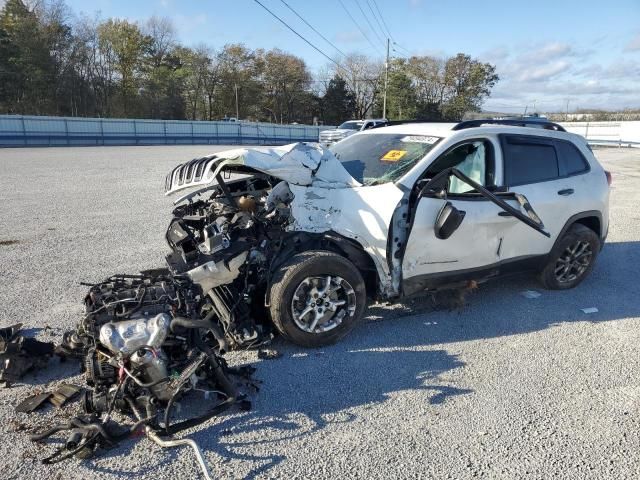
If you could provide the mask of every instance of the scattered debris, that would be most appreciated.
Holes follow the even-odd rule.
[[[57,390],[52,394],[50,401],[55,407],[60,408],[69,400],[79,394],[82,389],[80,386],[65,383],[59,386]]]
[[[520,291],[520,295],[526,298],[531,299],[539,298],[541,295],[542,294],[534,290],[526,290],[521,292]]]
[[[470,293],[476,291],[478,288],[478,282],[474,280],[470,280],[463,283],[457,288],[451,288],[433,291],[431,295],[434,308],[439,309],[447,309],[448,311],[461,310],[466,304],[466,296]]]
[[[260,349],[258,352],[258,358],[264,360],[270,360],[277,359],[281,357],[282,357],[282,353],[277,350],[273,349]]]
[[[213,321],[214,309],[198,314],[198,301],[193,294],[198,292],[188,278],[166,276],[164,269],[136,275],[118,275],[92,286],[85,300],[86,314],[74,331],[65,333],[62,344],[54,350],[63,358],[80,359],[87,387],[64,383],[51,393],[41,393],[26,400],[17,407],[23,412],[33,411],[48,401],[58,408],[80,394],[82,413],[30,438],[37,442],[66,431],[67,441],[42,462],[56,463],[72,457],[89,458],[100,448],[109,448],[139,432],[163,447],[187,445],[194,449],[205,478],[211,477],[196,443],[188,439],[172,440],[170,436],[207,420],[235,405],[243,410],[251,409],[251,404],[240,390],[244,385],[257,391],[258,385],[251,380],[253,367],[230,368],[219,354],[224,351],[224,336]],[[202,395],[213,404],[205,414],[173,423],[171,418],[186,395]],[[129,425],[117,424],[112,417],[114,411],[133,419]]]
[[[39,393],[32,395],[24,400],[19,404],[15,407],[15,411],[21,413],[31,413],[43,406],[46,401],[52,396],[52,392],[45,392],[43,393]]]
[[[11,239],[13,240],[0,240],[0,246],[8,246],[20,243],[20,241],[19,240],[15,240]]]
[[[599,312],[598,308],[594,307],[589,307],[587,308],[582,308],[581,311],[586,314],[590,314]]]
[[[18,380],[27,372],[35,368],[43,368],[48,362],[54,351],[54,347],[53,343],[43,342],[19,334],[23,325],[19,323],[5,328],[0,329],[0,382],[4,382],[7,387]]]

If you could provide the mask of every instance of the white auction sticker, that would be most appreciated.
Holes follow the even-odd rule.
[[[427,136],[415,135],[404,136],[400,141],[403,142],[420,143],[433,144],[435,143],[441,138],[437,137]]]

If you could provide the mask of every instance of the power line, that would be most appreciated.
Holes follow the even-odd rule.
[[[377,48],[373,43],[368,36],[360,26],[359,24],[347,9],[342,0],[338,0],[342,7],[364,37],[369,43],[376,52],[377,53],[378,53]]]
[[[316,46],[295,30],[290,26],[283,20],[264,5],[258,0],[253,0],[258,4],[270,14],[279,21],[292,32],[310,46],[330,61],[340,68],[348,72],[339,62],[330,57]]]
[[[397,43],[398,42],[393,41],[393,44],[402,50],[403,50],[408,53],[406,54],[412,55],[412,53],[408,50]]]
[[[355,0],[355,2],[362,14],[365,19],[371,30],[375,35],[384,47],[385,43],[374,28],[369,20],[368,16],[365,13],[360,4],[358,0]]]
[[[387,34],[386,34],[382,25],[376,15],[369,1],[370,0],[366,0],[367,5],[380,30],[380,31],[385,39],[387,38]]]
[[[330,45],[337,51],[344,56],[347,55],[343,52],[335,45],[330,41],[308,22],[296,11],[286,2],[283,0],[280,1],[290,10],[301,20],[318,35]]]
[[[391,34],[391,30],[389,29],[380,10],[376,0],[372,0],[375,7],[385,27],[388,34],[388,35],[395,44],[395,40]]]

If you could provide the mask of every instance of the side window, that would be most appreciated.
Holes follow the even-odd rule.
[[[585,172],[589,170],[589,166],[581,152],[576,147],[576,146],[569,142],[556,140],[555,144],[560,158],[560,163],[561,175],[568,176]]]
[[[437,159],[429,168],[427,172],[427,177],[432,177],[446,168],[454,167],[473,180],[483,186],[492,186],[494,177],[494,157],[492,144],[487,140],[474,140],[458,145]],[[448,193],[453,194],[461,194],[473,192],[475,190],[469,185],[455,177],[451,177],[449,181]]]
[[[560,176],[557,154],[552,141],[522,136],[502,136],[502,144],[505,174],[505,185],[512,186],[535,183],[556,179]]]

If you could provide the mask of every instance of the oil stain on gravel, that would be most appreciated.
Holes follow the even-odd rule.
[[[0,240],[0,246],[8,246],[20,243],[20,241],[18,240]]]

